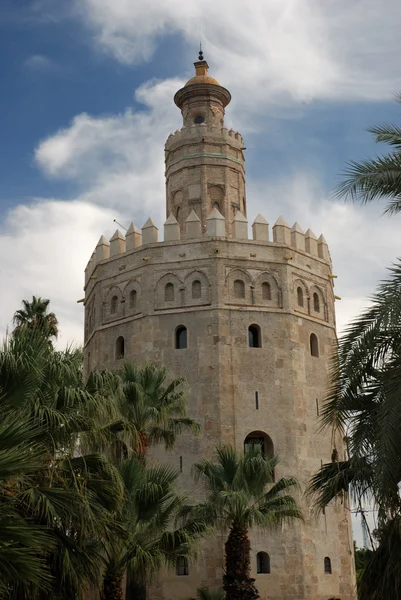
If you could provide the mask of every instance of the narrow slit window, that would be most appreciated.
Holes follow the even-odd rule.
[[[315,292],[313,295],[313,303],[314,311],[318,313],[320,312],[320,302],[319,295]]]
[[[258,391],[256,391],[255,394],[255,402],[256,410],[260,409],[259,408],[259,398]]]
[[[329,557],[325,557],[324,560],[324,570],[325,574],[332,574],[332,571],[331,560]]]
[[[179,459],[180,465],[180,472],[184,471],[183,470],[183,458],[181,455]]]

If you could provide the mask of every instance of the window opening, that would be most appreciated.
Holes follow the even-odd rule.
[[[136,308],[137,302],[137,294],[136,290],[132,290],[130,293],[130,308],[132,309]]]
[[[262,296],[264,300],[271,300],[271,287],[269,282],[263,282],[262,285]]]
[[[203,116],[199,115],[200,116],[195,117],[194,122],[194,124],[201,124],[205,122],[205,118]]]
[[[318,313],[320,312],[320,302],[318,294],[315,292],[313,295],[313,301],[314,311]]]
[[[124,358],[125,350],[125,346],[124,337],[120,336],[119,336],[116,341],[116,351],[115,356],[116,354],[116,359],[120,359]]]
[[[248,337],[249,347],[258,348],[262,347],[261,346],[261,342],[260,327],[257,325],[251,325],[248,329]]]
[[[297,290],[297,298],[298,306],[303,307],[304,307],[304,304],[303,291],[301,287],[298,287]]]
[[[183,470],[183,458],[184,457],[180,456],[180,472],[184,471]]]
[[[195,280],[192,284],[192,297],[193,299],[197,299],[201,298],[201,294],[202,290],[201,282],[199,280]]]
[[[332,571],[331,560],[329,557],[325,557],[324,560],[324,570],[325,574],[332,574]]]
[[[176,349],[186,349],[187,347],[187,331],[186,327],[182,326],[181,326],[176,329],[175,341],[175,345]]]
[[[237,298],[245,298],[245,285],[243,281],[238,279],[234,281],[234,296]]]
[[[180,555],[177,559],[176,574],[179,576],[185,576],[189,575],[188,561],[186,557]]]
[[[270,572],[270,559],[269,555],[265,552],[258,552],[257,555],[257,573],[260,574],[269,574]]]
[[[317,336],[313,333],[310,336],[310,351],[311,355],[315,357],[319,357],[319,353],[318,340]]]
[[[316,411],[318,417],[320,413],[319,412],[319,401],[316,397]]]
[[[174,285],[171,283],[167,283],[165,287],[165,301],[173,301],[174,299]]]
[[[255,394],[255,400],[256,410],[260,409],[259,408],[259,400],[258,391],[256,391]]]
[[[111,300],[111,314],[115,314],[117,311],[118,301],[118,297],[115,295],[114,295]]]

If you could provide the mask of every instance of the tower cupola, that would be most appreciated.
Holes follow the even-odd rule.
[[[185,222],[193,209],[202,222],[202,232],[206,231],[206,219],[213,209],[217,209],[226,219],[226,235],[230,237],[235,214],[239,211],[246,217],[244,150],[243,139],[239,133],[226,128],[224,123],[225,109],[231,100],[231,93],[209,74],[209,68],[201,50],[198,61],[194,63],[195,75],[174,95],[174,102],[180,108],[183,119],[183,127],[168,137],[165,148],[166,176],[166,193],[167,215],[173,214],[180,225],[183,239],[185,236]]]

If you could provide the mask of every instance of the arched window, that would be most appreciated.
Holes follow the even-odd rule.
[[[270,559],[269,555],[265,552],[258,552],[256,557],[257,563],[257,573],[260,574],[264,574],[262,573],[268,574],[271,572],[270,569]]]
[[[298,306],[302,307],[304,306],[304,302],[303,291],[301,287],[298,287],[297,290],[297,300]]]
[[[212,208],[217,208],[223,215],[224,211],[224,193],[223,189],[219,186],[212,186],[209,190],[210,200]]]
[[[310,336],[310,350],[311,356],[318,357],[319,357],[319,352],[318,339],[317,337],[313,332]]]
[[[120,359],[124,358],[125,350],[125,346],[124,337],[120,336],[119,336],[116,341],[115,356],[116,359]]]
[[[261,450],[263,456],[268,457],[272,457],[274,454],[274,447],[272,439],[268,435],[263,432],[259,431],[253,431],[245,438],[244,445],[244,452],[246,453],[250,447],[259,446]]]
[[[178,349],[186,349],[187,347],[187,330],[185,326],[180,326],[176,329],[175,336],[175,348]]]
[[[192,284],[192,299],[200,299],[202,294],[202,288],[201,283],[199,280],[195,280]]]
[[[234,281],[234,296],[237,298],[245,298],[245,286],[244,281],[238,279]]]
[[[325,557],[324,560],[324,570],[325,574],[332,574],[332,571],[331,560],[329,557]]]
[[[135,309],[137,304],[137,294],[136,290],[132,290],[130,293],[129,300],[129,304],[131,309]]]
[[[181,212],[181,208],[179,206],[176,210],[176,220],[180,223]]]
[[[261,335],[260,326],[254,324],[248,327],[248,337],[249,347],[256,348],[260,348],[261,346]]]
[[[262,296],[263,300],[271,300],[271,286],[269,282],[263,282],[262,285]]]
[[[319,296],[316,292],[314,293],[313,294],[313,303],[314,311],[318,313],[320,312],[320,303]]]
[[[118,302],[118,297],[115,295],[114,295],[111,300],[110,310],[111,314],[115,314],[117,312]]]
[[[173,301],[174,299],[174,285],[171,283],[167,283],[165,287],[165,301]]]
[[[188,560],[185,556],[180,556],[177,558],[176,573],[179,576],[185,576],[189,575]]]

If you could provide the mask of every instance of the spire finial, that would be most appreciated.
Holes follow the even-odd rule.
[[[202,48],[202,44],[200,41],[200,45],[199,56],[198,54],[199,61],[203,61],[204,59]]]

